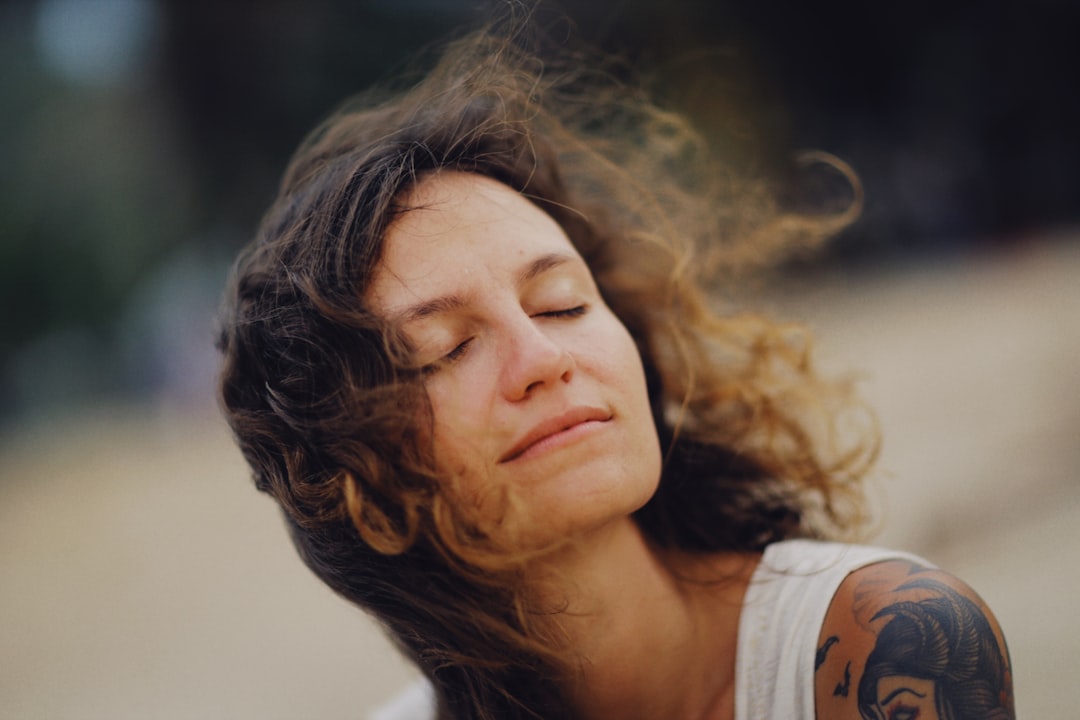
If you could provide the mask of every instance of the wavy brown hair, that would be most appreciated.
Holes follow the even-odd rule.
[[[442,490],[425,430],[431,416],[423,387],[394,332],[364,304],[365,289],[377,268],[387,227],[406,209],[400,201],[421,178],[444,168],[488,176],[520,192],[557,221],[586,260],[607,303],[630,331],[642,356],[654,419],[665,459],[659,491],[634,518],[656,545],[694,552],[758,551],[771,542],[795,536],[835,536],[856,528],[862,515],[858,482],[876,450],[876,434],[841,426],[853,407],[843,387],[819,380],[810,363],[810,340],[804,331],[754,315],[718,313],[707,283],[736,280],[749,267],[768,264],[784,250],[815,244],[850,219],[850,213],[812,217],[781,213],[764,183],[732,180],[704,158],[705,145],[681,117],[653,105],[640,91],[615,81],[602,62],[564,51],[559,68],[522,49],[521,37],[483,30],[449,44],[430,73],[402,90],[367,94],[333,116],[304,142],[288,166],[279,193],[256,236],[237,262],[226,298],[219,344],[223,354],[222,405],[260,489],[276,498],[302,559],[331,588],[375,615],[434,684],[443,718],[573,717],[560,685],[574,661],[553,624],[532,605],[525,581],[530,555],[497,542]]]

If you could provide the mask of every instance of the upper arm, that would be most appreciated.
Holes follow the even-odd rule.
[[[834,596],[819,637],[815,676],[816,715],[819,720],[1009,720],[1014,718],[1011,668],[1003,634],[990,610],[970,588],[950,574],[901,561],[887,561],[862,568],[848,575]]]

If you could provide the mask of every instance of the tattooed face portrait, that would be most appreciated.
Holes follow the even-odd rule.
[[[875,716],[889,720],[942,720],[937,710],[937,699],[936,684],[934,680],[904,676],[891,676],[879,679],[877,683],[875,708],[879,714]]]
[[[887,606],[874,616],[874,620],[888,618],[867,661],[858,689],[859,712],[863,720],[994,720],[1014,717],[1008,708],[1004,654],[984,614],[976,604],[950,587],[936,580],[925,578],[906,583],[897,590],[930,590],[933,596],[917,601],[902,601]]]

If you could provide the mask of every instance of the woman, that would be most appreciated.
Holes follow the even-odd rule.
[[[943,586],[969,600],[985,619],[980,639],[1008,667],[1001,633],[989,612],[963,583],[904,554],[819,541],[853,535],[862,523],[859,482],[876,450],[872,429],[852,433],[860,414],[842,390],[814,375],[805,334],[752,315],[718,315],[702,288],[795,245],[815,243],[849,218],[780,215],[760,186],[730,184],[695,158],[701,146],[686,124],[577,59],[559,73],[487,31],[450,45],[433,71],[410,88],[345,109],[318,129],[296,154],[257,237],[237,262],[221,332],[223,406],[260,488],[278,500],[302,559],[333,589],[375,615],[433,685],[436,706],[407,716],[451,718],[859,718],[863,680],[889,692],[890,675],[863,678],[863,667],[881,642],[885,607],[936,602]],[[889,718],[915,718],[917,688],[884,699]],[[1003,717],[1012,717],[1008,674],[989,679]]]

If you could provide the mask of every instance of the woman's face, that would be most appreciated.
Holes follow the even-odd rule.
[[[411,209],[392,223],[386,235],[384,254],[366,298],[376,311],[400,326],[424,372],[424,381],[433,411],[436,461],[451,479],[453,494],[481,510],[481,517],[495,525],[508,520],[504,490],[521,502],[511,505],[526,543],[540,543],[592,529],[633,512],[651,498],[660,477],[660,453],[638,352],[627,330],[601,299],[589,269],[558,224],[520,194],[489,178],[446,170],[423,179],[405,199]]]

